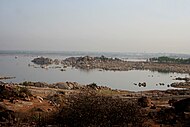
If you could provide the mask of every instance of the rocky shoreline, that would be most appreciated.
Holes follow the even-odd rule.
[[[139,118],[147,118],[143,119],[143,123],[140,122],[140,126],[148,124],[150,126],[163,124],[164,125],[171,125],[184,124],[190,117],[190,115],[185,114],[187,118],[182,120],[178,118],[184,118],[180,115],[178,113],[182,114],[186,113],[190,113],[190,104],[188,99],[190,98],[190,89],[158,91],[159,90],[136,92],[121,90],[114,90],[110,88],[103,86],[99,86],[95,83],[84,85],[74,82],[62,82],[50,84],[43,82],[24,82],[22,83],[0,83],[0,125],[3,126],[34,126],[40,126],[42,123],[48,126],[53,125],[56,127],[58,123],[59,124],[67,125],[67,121],[64,123],[59,123],[60,121],[55,122],[57,116],[60,120],[60,111],[67,111],[69,106],[75,106],[68,110],[71,111],[76,110],[76,112],[81,112],[83,114],[95,111],[97,106],[99,105],[102,110],[103,107],[103,112],[98,111],[98,115],[102,115],[106,112],[114,110],[118,112],[127,112],[130,105],[133,104],[133,109],[136,108],[141,111],[135,112],[134,116],[137,117],[138,113],[143,112],[145,113]],[[167,116],[171,122],[173,120],[178,121],[173,123],[164,123],[164,117]],[[124,110],[119,108],[122,104],[128,107]],[[84,112],[88,109],[88,106],[90,106],[89,112]],[[168,114],[168,109],[173,112]],[[76,116],[76,120],[81,117]],[[76,107],[79,103],[80,108]],[[161,117],[158,113],[162,113]],[[180,108],[181,105],[185,108]],[[107,118],[111,119],[108,115]],[[110,102],[112,106],[110,108]],[[82,110],[84,105],[84,111]],[[123,115],[117,117],[123,117]],[[75,116],[71,117],[75,119]],[[65,118],[61,120],[67,120]],[[120,123],[114,123],[118,125]],[[51,122],[52,118],[54,121]],[[104,110],[104,105],[106,107]],[[65,110],[60,110],[63,108]],[[44,121],[45,123],[41,122]]]
[[[120,71],[139,70],[145,70],[156,71],[165,73],[169,72],[186,73],[190,74],[190,64],[176,64],[166,63],[148,62],[150,61],[142,62],[137,62],[125,61],[118,58],[108,58],[104,56],[97,57],[85,56],[83,57],[70,57],[63,60],[57,60],[59,59],[52,60],[54,59],[46,58],[42,57],[33,59],[32,62],[39,65],[42,65],[42,67],[54,64],[64,68],[69,67],[73,67],[79,69],[86,69],[84,70],[91,69],[108,70],[113,71]]]
[[[34,87],[47,88],[61,89],[68,90],[90,90],[88,89],[97,90],[110,90],[112,89],[106,86],[98,86],[94,83],[89,84],[85,85],[80,84],[76,82],[61,82],[50,84],[43,82],[26,82],[25,80],[25,82],[17,84],[14,85],[19,85],[28,87],[28,86],[32,87],[30,86]]]

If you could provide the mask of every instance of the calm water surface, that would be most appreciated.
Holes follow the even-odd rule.
[[[35,68],[27,65],[30,64],[35,65],[30,61],[35,57],[29,56],[19,56],[16,60],[14,55],[0,55],[0,75],[3,76],[14,76],[17,78],[9,80],[6,80],[6,82],[13,82],[34,81],[38,81],[50,83],[60,82],[64,82],[68,81],[81,83],[82,84],[97,83],[98,85],[102,85],[110,87],[116,89],[122,89],[135,91],[150,90],[161,90],[172,89],[166,85],[171,84],[171,83],[176,81],[172,80],[176,77],[186,77],[190,76],[188,74],[170,73],[165,73],[153,72],[146,70],[142,70],[120,71],[100,71],[96,69],[94,70],[90,70],[90,71],[71,68],[66,68],[66,71],[60,71],[60,68],[51,68],[45,69],[39,68]],[[139,87],[133,84],[135,83],[139,83],[140,82],[146,82],[148,86],[144,87]],[[165,85],[164,86],[160,86],[159,83],[164,83]]]

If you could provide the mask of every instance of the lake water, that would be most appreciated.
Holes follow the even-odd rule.
[[[30,61],[35,58],[37,54],[29,55],[19,55],[17,59],[15,59],[15,55],[11,54],[1,54],[0,57],[0,76],[12,76],[16,77],[15,79],[7,80],[4,81],[9,82],[17,82],[17,83],[25,81],[38,81],[50,83],[61,82],[71,81],[72,82],[77,82],[81,84],[85,84],[96,83],[99,85],[107,86],[116,89],[122,89],[135,91],[154,90],[164,90],[173,88],[171,87],[166,86],[171,83],[175,82],[174,78],[179,77],[189,77],[189,74],[169,73],[164,73],[154,72],[146,70],[142,70],[120,71],[99,71],[98,69],[92,70],[86,71],[88,70],[83,70],[72,68],[66,68],[66,71],[60,71],[60,68],[50,68],[46,69],[40,68],[35,68],[32,66],[28,66],[28,64],[35,65]],[[141,82],[146,82],[148,86],[144,87],[139,87],[138,85],[134,85],[134,83],[138,83]],[[50,58],[58,58],[62,59],[70,56],[49,55]],[[164,83],[165,85],[164,86],[160,86],[159,83]]]

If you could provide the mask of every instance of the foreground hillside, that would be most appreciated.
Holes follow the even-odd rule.
[[[152,126],[152,127],[159,126],[189,126],[190,112],[190,90],[178,90],[156,91],[133,92],[118,90],[113,90],[107,87],[99,86],[95,84],[83,85],[71,82],[50,84],[39,82],[26,82],[18,84],[14,83],[10,84],[1,82],[0,87],[0,126],[7,126],[21,127],[30,126],[51,126],[82,127],[105,127],[116,126],[120,127],[131,126],[145,126],[143,127]]]

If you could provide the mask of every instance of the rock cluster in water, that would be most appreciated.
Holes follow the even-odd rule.
[[[53,64],[53,60],[49,58],[41,57],[37,58],[36,58],[32,60],[32,62],[38,65],[48,65]]]
[[[107,70],[109,70],[109,68],[113,70],[119,70],[121,69],[118,65],[125,61],[123,61],[117,58],[108,58],[104,56],[98,57],[94,57],[86,56],[84,57],[71,57],[66,59],[61,62],[61,63],[65,65],[70,66],[77,68],[86,69],[93,69],[97,68]]]
[[[190,80],[190,78],[186,77],[184,78],[178,77],[174,79],[177,80],[184,80],[185,82],[189,82]]]
[[[69,67],[73,67],[81,69],[96,69],[105,70],[122,71],[126,71],[135,69],[136,70],[147,70],[163,72],[165,73],[170,72],[186,73],[190,73],[190,64],[179,64],[161,63],[157,63],[148,61],[144,62],[137,62],[125,61],[118,58],[110,58],[103,56],[97,57],[85,56],[83,57],[70,57],[63,60],[54,59],[56,60],[54,60],[49,58],[39,57],[41,58],[36,58],[31,62],[35,62],[33,63],[40,65],[60,64],[60,62],[63,67],[64,68]]]
[[[183,88],[190,88],[190,82],[175,82],[171,84],[172,87]]]

